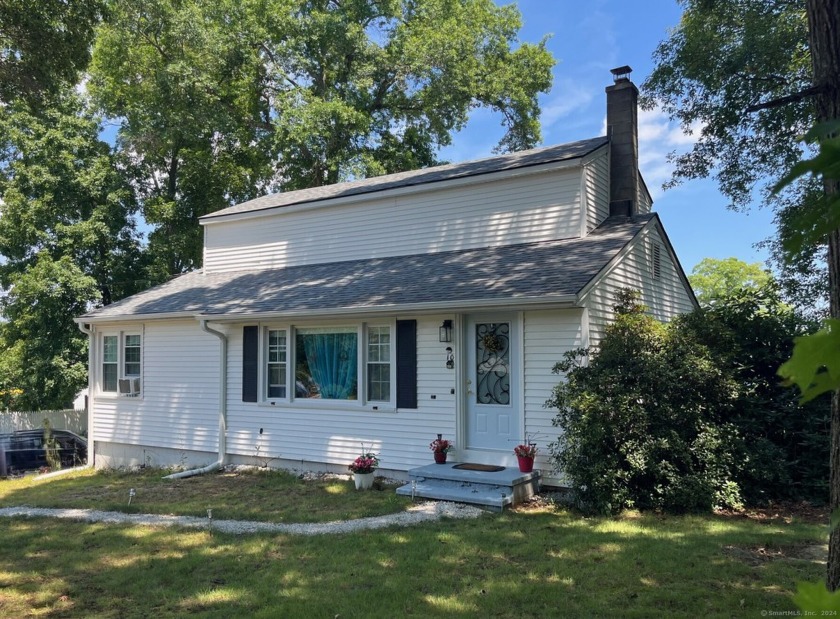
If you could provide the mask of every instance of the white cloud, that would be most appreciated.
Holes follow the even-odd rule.
[[[700,125],[691,128],[691,133],[685,133],[678,123],[670,121],[666,113],[658,107],[652,110],[640,110],[638,128],[640,169],[648,187],[655,199],[662,194],[662,184],[671,178],[673,171],[673,165],[667,161],[667,156],[672,152],[683,153],[688,151],[696,141],[700,129]]]
[[[594,90],[578,82],[568,79],[564,79],[558,84],[561,94],[555,96],[552,100],[542,107],[541,114],[541,123],[544,128],[550,127],[560,119],[584,109],[592,100],[594,96]]]

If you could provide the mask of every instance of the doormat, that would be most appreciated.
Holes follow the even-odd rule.
[[[471,470],[475,471],[488,472],[495,472],[504,471],[505,467],[501,466],[480,464],[476,463],[462,463],[464,464],[459,464],[452,467],[454,469]]]

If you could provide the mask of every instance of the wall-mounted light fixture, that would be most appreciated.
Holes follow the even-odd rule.
[[[443,343],[448,343],[452,342],[452,320],[444,320],[442,324],[439,328],[439,341]]]
[[[446,347],[446,369],[454,369],[454,360],[453,349],[450,347]]]

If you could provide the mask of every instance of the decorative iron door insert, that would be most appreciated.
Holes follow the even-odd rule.
[[[467,403],[467,448],[512,449],[519,435],[519,412],[514,408],[516,345],[512,319],[506,320],[502,316],[491,319],[471,319],[468,326],[469,341],[467,345],[468,354]]]

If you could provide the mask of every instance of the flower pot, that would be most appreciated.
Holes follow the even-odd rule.
[[[446,463],[447,457],[447,453],[445,452],[433,452],[435,463],[439,464],[443,464]]]
[[[372,488],[375,476],[374,472],[369,473],[354,473],[354,478],[355,486],[357,490],[367,490]]]
[[[518,460],[518,464],[520,472],[529,473],[533,471],[534,458],[530,457],[517,456]]]

